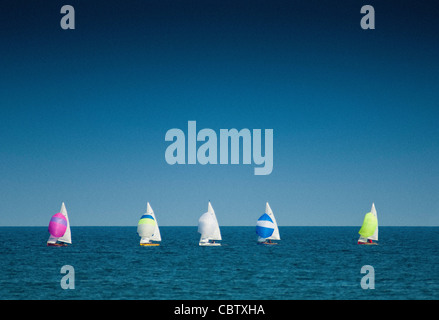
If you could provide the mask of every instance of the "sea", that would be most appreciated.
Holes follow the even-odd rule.
[[[379,227],[379,246],[365,246],[357,245],[359,227],[279,227],[281,238],[278,245],[265,246],[256,244],[255,227],[221,227],[222,247],[198,247],[199,234],[196,227],[161,227],[162,243],[156,247],[140,247],[136,227],[71,227],[73,244],[67,247],[46,247],[48,235],[47,227],[0,227],[0,300],[233,300],[437,300],[439,296],[439,227]]]

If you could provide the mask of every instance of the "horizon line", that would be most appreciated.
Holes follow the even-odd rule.
[[[357,227],[361,228],[361,225],[281,225],[283,226],[278,226],[279,228],[286,227]],[[69,227],[137,227],[137,225],[75,225]],[[378,227],[384,227],[439,227],[439,225],[384,225]],[[45,225],[0,225],[0,227],[48,227]],[[161,225],[158,227],[197,227],[197,225]],[[221,225],[220,227],[255,227],[257,226],[251,225]]]

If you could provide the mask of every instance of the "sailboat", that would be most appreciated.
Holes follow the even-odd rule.
[[[71,238],[71,232],[67,210],[63,201],[60,212],[53,215],[49,223],[48,229],[50,234],[50,236],[47,242],[47,246],[65,246],[72,243]]]
[[[138,223],[137,232],[141,238],[140,243],[141,246],[158,246],[161,244],[154,242],[150,242],[153,241],[161,242],[161,237],[160,232],[156,218],[154,213],[148,201],[147,203],[147,209],[145,214],[143,214]]]
[[[201,216],[198,221],[198,231],[201,235],[199,243],[200,246],[221,246],[221,243],[214,241],[222,240],[220,231],[217,219],[214,211],[209,200],[208,207],[208,211]]]
[[[276,220],[268,202],[267,201],[265,212],[258,220],[256,226],[256,233],[258,234],[258,238],[257,243],[260,244],[266,244],[268,245],[279,244],[270,240],[280,240],[280,236],[278,226]]]
[[[371,212],[367,213],[366,214],[361,228],[359,232],[360,236],[358,240],[358,244],[363,245],[377,245],[377,243],[372,240],[378,241],[378,226],[377,213],[375,208],[374,203],[372,205]]]

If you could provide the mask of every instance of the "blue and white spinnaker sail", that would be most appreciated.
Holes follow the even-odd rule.
[[[274,224],[271,218],[265,213],[258,219],[256,226],[256,231],[258,235],[262,238],[268,238],[273,234],[274,230]]]

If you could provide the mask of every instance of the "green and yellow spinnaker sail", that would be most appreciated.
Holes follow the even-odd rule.
[[[362,226],[359,232],[359,233],[362,237],[367,238],[373,235],[378,225],[377,217],[370,212],[365,215],[365,217]]]

